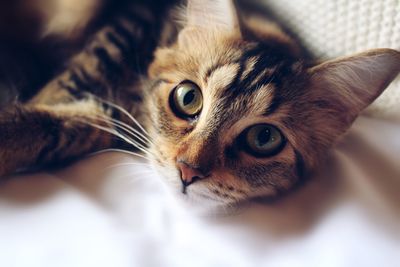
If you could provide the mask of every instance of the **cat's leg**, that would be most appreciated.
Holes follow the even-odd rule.
[[[71,59],[65,71],[51,81],[31,100],[27,103],[13,108],[0,114],[0,176],[11,173],[21,168],[44,165],[55,162],[59,163],[80,155],[107,147],[112,146],[112,139],[110,135],[84,122],[112,125],[103,118],[113,114],[106,114],[104,102],[98,99],[105,99],[121,106],[134,116],[140,113],[141,101],[140,81],[139,77],[146,72],[147,65],[157,44],[160,25],[160,10],[156,11],[149,7],[145,9],[136,7],[134,2],[131,9],[123,10],[101,29],[88,41],[83,50]],[[93,117],[98,115],[102,116],[103,120]]]
[[[122,63],[117,50],[111,43],[102,39],[109,30],[108,28],[103,28],[99,32],[83,51],[76,55],[69,63],[67,69],[51,81],[34,96],[29,102],[12,107],[0,113],[0,177],[14,172],[20,169],[26,169],[56,163],[60,163],[89,152],[112,146],[110,134],[93,126],[93,124],[100,125],[110,128],[111,110],[101,99],[119,103],[119,99],[129,100],[129,106],[139,106],[140,95],[137,90],[127,90],[128,83],[132,88],[138,88],[135,77],[129,84],[127,74],[134,78],[134,73],[130,72]],[[136,112],[125,105],[131,114]]]
[[[87,99],[84,100],[54,105],[16,106],[0,114],[0,177],[14,172],[20,169],[27,169],[53,163],[62,163],[72,159],[85,153],[109,147],[112,140],[110,135],[95,127],[90,126],[89,123],[100,125],[108,127],[107,122],[98,119],[104,112],[101,105],[93,100]]]

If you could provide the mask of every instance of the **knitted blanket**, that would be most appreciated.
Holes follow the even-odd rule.
[[[376,48],[391,48],[400,50],[400,0],[333,0],[329,1],[323,0],[264,0],[271,12],[279,18],[302,42],[316,57],[323,59],[347,55],[369,49]],[[366,110],[367,115],[400,121],[400,77],[398,77],[380,97]]]

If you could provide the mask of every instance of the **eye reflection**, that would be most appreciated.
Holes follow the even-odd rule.
[[[242,133],[240,137],[243,148],[246,152],[256,157],[265,157],[272,156],[280,152],[283,148],[285,143],[285,139],[279,130],[275,126],[268,124],[258,124],[252,126],[248,128]]]
[[[187,81],[180,84],[171,92],[170,99],[170,104],[171,108],[177,116],[186,118],[187,117],[194,117],[200,113],[203,105],[203,99],[201,91],[199,87],[195,84],[191,82]]]

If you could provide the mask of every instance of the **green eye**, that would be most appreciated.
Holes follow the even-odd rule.
[[[257,157],[266,157],[271,156],[279,152],[283,149],[285,143],[285,139],[279,130],[275,127],[271,125],[267,124],[259,124],[250,127],[244,132],[243,141],[244,141],[245,149],[251,154]]]
[[[176,87],[172,92],[170,98],[170,104],[172,109],[178,116],[187,117],[193,117],[199,114],[203,106],[203,99],[202,94],[198,86],[191,82],[183,82]]]

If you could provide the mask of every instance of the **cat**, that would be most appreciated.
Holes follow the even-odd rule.
[[[173,23],[176,3],[158,6],[134,3],[132,9],[124,8],[98,30],[79,53],[72,57],[65,70],[56,76],[29,101],[12,105],[0,113],[0,176],[8,175],[22,168],[30,168],[65,162],[85,154],[115,147],[119,144],[115,137],[130,145],[123,150],[146,158],[174,192],[189,201],[204,205],[227,207],[261,197],[279,197],[305,180],[310,172],[319,166],[337,140],[347,131],[360,112],[376,99],[400,71],[400,52],[389,49],[375,49],[351,56],[318,63],[309,62],[303,54],[299,44],[272,22],[239,12],[236,4],[228,0],[188,0],[184,8],[180,8],[182,23]]]

